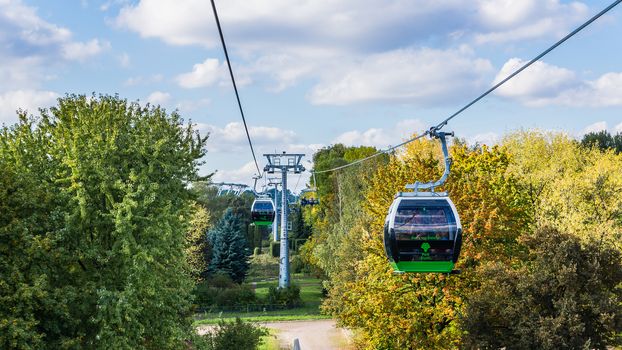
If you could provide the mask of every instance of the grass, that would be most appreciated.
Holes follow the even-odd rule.
[[[292,274],[291,279],[292,284],[298,285],[301,289],[301,298],[304,304],[302,307],[280,310],[246,312],[242,311],[220,312],[209,312],[195,315],[196,320],[195,325],[206,324],[215,324],[221,319],[229,320],[238,317],[244,320],[260,322],[273,321],[308,320],[319,319],[331,318],[321,314],[319,307],[323,299],[322,292],[322,280],[302,274]],[[278,283],[278,259],[271,257],[267,254],[252,257],[250,272],[246,282],[254,286],[255,294],[260,301],[266,300],[270,286],[276,286]]]
[[[273,329],[269,329],[270,333],[270,334],[261,338],[262,342],[258,348],[258,350],[281,350],[280,346],[276,333],[278,332],[277,331]]]
[[[297,283],[301,288],[301,298],[304,303],[312,303],[321,302],[322,298],[323,298],[322,293],[322,286],[320,280],[316,280],[316,284],[307,284]]]
[[[324,319],[329,319],[332,317],[325,315],[316,314],[306,315],[302,315],[295,314],[291,315],[268,315],[246,316],[237,316],[244,321],[255,322],[268,322],[291,321],[313,320]],[[207,318],[205,319],[201,319],[194,322],[192,326],[207,325],[217,324],[222,318]],[[222,319],[228,321],[235,318],[236,316],[227,315],[223,315]]]
[[[278,258],[271,257],[269,254],[262,254],[251,257],[251,263],[248,276],[246,280],[249,282],[258,281],[271,278],[275,278],[278,279],[279,267]]]
[[[321,302],[322,298],[322,281],[318,278],[298,276],[294,275],[291,280],[292,284],[298,285],[301,289],[301,298],[304,303],[316,304]],[[276,280],[264,280],[262,281],[255,282],[255,294],[260,299],[265,299],[268,294],[269,286],[276,286],[279,282]]]
[[[273,320],[284,318],[287,320],[302,319],[317,319],[324,318],[320,311],[320,302],[316,303],[307,303],[300,307],[288,309],[283,309],[259,311],[247,311],[243,310],[233,311],[208,311],[195,314],[195,320],[199,320],[212,319],[216,320],[221,319],[233,319],[237,317],[245,319],[265,318],[267,317]]]

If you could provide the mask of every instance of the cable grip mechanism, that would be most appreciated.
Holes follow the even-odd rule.
[[[452,159],[450,158],[447,146],[446,137],[449,136],[454,137],[454,132],[445,132],[439,131],[439,127],[432,127],[428,132],[429,135],[440,140],[443,154],[444,157],[445,169],[440,179],[436,181],[424,183],[421,183],[418,181],[413,184],[408,184],[404,187],[408,189],[413,189],[415,193],[421,190],[430,189],[433,193],[435,188],[444,184],[448,177],[451,169]]]

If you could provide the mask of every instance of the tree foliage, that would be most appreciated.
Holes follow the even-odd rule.
[[[211,255],[211,248],[208,241],[206,233],[210,222],[210,216],[207,210],[202,206],[195,202],[190,220],[190,226],[186,238],[186,254],[188,261],[188,265],[189,273],[197,283],[202,281],[207,274],[207,269]]]
[[[180,348],[190,333],[191,280],[188,275],[185,249],[191,198],[185,184],[197,179],[197,167],[204,152],[204,141],[176,113],[168,114],[160,108],[140,106],[112,96],[68,96],[58,100],[58,106],[42,112],[39,120],[30,119],[22,113],[18,125],[2,129],[0,143],[0,200],[0,268],[3,277],[0,285],[0,348],[86,348],[149,349]]]
[[[537,330],[540,340],[548,337],[568,348],[585,345],[588,338],[593,348],[617,344],[617,306],[620,302],[615,271],[620,262],[620,191],[622,159],[612,151],[585,147],[564,135],[525,131],[508,135],[500,146],[469,146],[457,141],[451,148],[453,163],[450,178],[440,191],[447,191],[458,209],[463,227],[463,249],[456,268],[462,270],[462,275],[420,274],[394,275],[384,254],[381,241],[384,218],[396,192],[403,190],[405,184],[435,180],[441,175],[443,163],[438,142],[422,140],[410,144],[384,164],[334,173],[318,179],[318,187],[332,193],[332,200],[322,202],[319,214],[311,216],[314,232],[310,243],[305,248],[308,259],[324,271],[329,279],[329,297],[324,304],[324,309],[337,317],[340,324],[361,330],[364,347],[371,349],[407,349],[489,347],[486,342],[499,337],[493,331],[505,332],[506,337],[532,337]],[[536,307],[520,319],[543,317],[542,322],[510,329],[501,321],[514,317],[513,310],[521,310],[536,297],[549,308]],[[495,292],[501,307],[470,296]],[[567,300],[587,297],[591,288],[601,299],[579,300],[575,306]],[[513,348],[512,341],[504,338],[491,346]],[[551,256],[542,248],[556,245],[565,248]],[[526,284],[507,291],[503,283],[509,281]],[[475,331],[478,321],[488,321],[490,327]],[[574,279],[586,282],[586,287],[570,286]],[[548,345],[532,339],[531,348]],[[498,279],[489,282],[491,274],[499,273]],[[594,243],[603,248],[594,253]],[[533,235],[536,229],[545,237]],[[537,276],[531,271],[545,271]],[[506,319],[497,314],[506,312]]]
[[[350,242],[359,247],[361,259],[351,263],[354,277],[344,281],[334,281],[326,307],[345,325],[362,329],[367,338],[369,348],[401,349],[408,348],[451,348],[460,345],[462,333],[459,327],[457,316],[463,305],[462,294],[469,288],[475,266],[487,260],[511,261],[513,252],[521,251],[516,242],[517,233],[529,223],[530,217],[526,202],[517,189],[517,181],[506,174],[508,155],[500,148],[469,149],[460,145],[452,148],[454,163],[451,177],[445,188],[458,206],[465,235],[462,257],[458,264],[464,277],[456,278],[435,274],[393,275],[382,248],[382,230],[384,218],[396,192],[403,190],[405,184],[420,181],[431,181],[441,176],[442,168],[439,145],[431,141],[421,141],[408,145],[404,153],[392,158],[388,164],[380,167],[371,179],[367,189],[364,204],[368,214],[351,229],[359,233],[357,242]]]
[[[212,274],[221,273],[229,275],[233,281],[240,283],[244,280],[249,268],[249,253],[245,236],[242,227],[240,218],[229,208],[211,231],[207,234],[212,248],[212,254],[209,266],[209,272]]]
[[[531,199],[534,210],[536,222],[539,227],[554,227],[563,232],[569,232],[585,239],[596,238],[621,247],[620,241],[622,233],[622,197],[618,194],[622,192],[622,154],[616,154],[610,150],[602,151],[596,148],[585,148],[564,134],[549,134],[535,131],[515,133],[506,137],[504,144],[513,156],[513,163],[509,171],[519,177]]]
[[[598,132],[591,132],[583,136],[581,143],[584,147],[596,147],[603,151],[612,150],[616,153],[622,152],[622,133],[618,133],[612,136],[607,130],[603,130]]]
[[[239,196],[236,196],[232,194],[217,196],[218,188],[209,185],[211,183],[204,181],[199,182],[194,182],[191,189],[192,193],[197,197],[197,201],[205,207],[212,217],[219,219],[223,216],[228,209],[230,209],[240,218],[241,222],[244,227],[251,223],[250,209],[254,199],[253,195],[247,192]]]
[[[362,256],[360,246],[361,231],[352,230],[355,222],[366,215],[363,205],[364,201],[364,190],[368,185],[368,180],[374,172],[377,166],[386,162],[388,157],[383,155],[369,161],[363,166],[356,165],[346,170],[320,174],[315,177],[320,201],[319,205],[303,210],[303,220],[312,223],[312,236],[302,248],[301,253],[305,262],[315,267],[316,273],[319,267],[328,278],[324,286],[330,288],[334,281],[345,281],[353,278],[353,266]],[[371,147],[348,147],[338,144],[318,151],[314,156],[315,171],[320,171],[339,165],[345,164],[373,154],[376,150]]]
[[[241,319],[237,318],[232,322],[221,320],[215,328],[202,337],[207,344],[206,349],[211,350],[251,349],[256,349],[262,342],[261,337],[269,334],[266,328],[253,325],[252,323],[244,322]]]
[[[604,349],[620,343],[619,333],[622,329],[622,290],[616,287],[622,282],[622,257],[619,250],[611,246],[604,246],[597,240],[591,240],[583,246],[578,237],[545,228],[524,237],[523,241],[529,249],[529,258],[517,268],[495,262],[484,266],[480,275],[481,287],[467,296],[467,308],[463,317],[468,347],[480,349]]]

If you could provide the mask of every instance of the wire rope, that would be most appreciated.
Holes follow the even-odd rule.
[[[234,89],[237,102],[242,119],[244,127],[254,162],[258,172],[258,176],[263,177],[263,174],[259,167],[253,146],[249,132],[241,102],[234,76],[223,33],[216,8],[214,0],[211,0],[211,4],[218,29],[222,45],[228,68]]]
[[[298,179],[294,188],[293,192],[295,192],[297,189],[299,183],[302,176],[302,174],[299,174]]]

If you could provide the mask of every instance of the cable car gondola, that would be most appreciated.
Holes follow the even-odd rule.
[[[312,198],[312,197],[310,198],[301,198],[300,202],[301,206],[314,206],[319,204],[319,202],[316,198]]]
[[[414,192],[400,192],[396,195],[385,220],[384,233],[384,248],[391,265],[396,272],[443,273],[452,273],[454,266],[458,259],[462,242],[462,230],[458,213],[455,206],[446,193],[434,192],[434,188],[443,184],[449,175],[451,163],[448,153],[445,138],[447,133],[432,131],[432,135],[440,139],[445,159],[445,172],[439,181],[422,184],[418,182],[405,186]],[[420,189],[431,189],[431,192],[419,192]]]
[[[272,225],[274,220],[275,214],[275,206],[271,198],[256,198],[253,203],[251,209],[251,219],[254,224],[260,226],[265,226]]]

